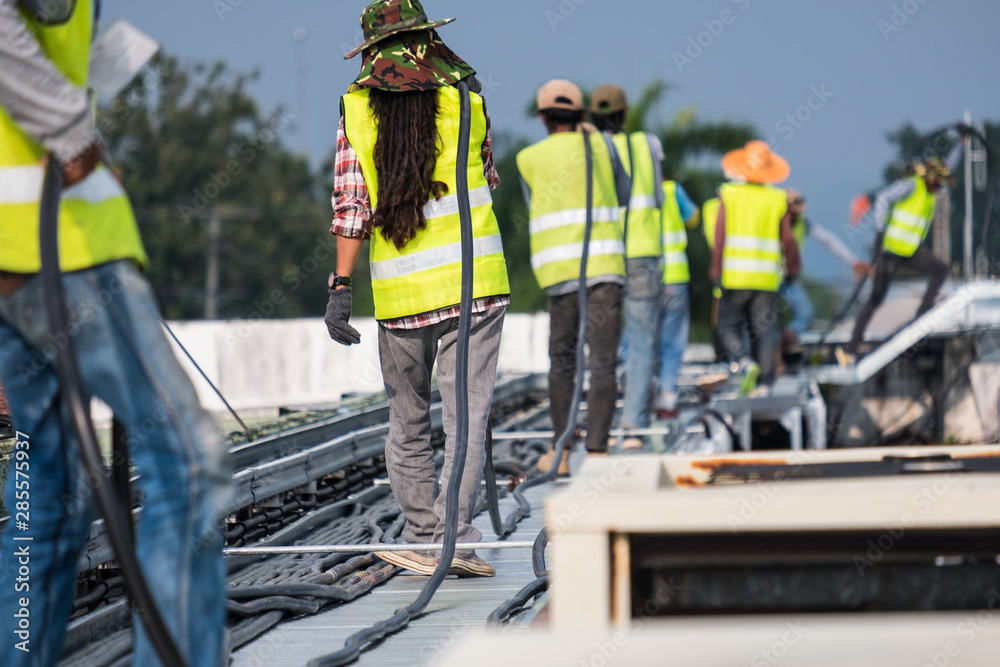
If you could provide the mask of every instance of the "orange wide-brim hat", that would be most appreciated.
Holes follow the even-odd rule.
[[[736,177],[753,183],[770,184],[776,184],[787,180],[790,174],[790,167],[787,161],[777,154],[771,151],[767,143],[758,140],[748,142],[744,148],[731,151],[724,156],[721,163],[724,171]]]

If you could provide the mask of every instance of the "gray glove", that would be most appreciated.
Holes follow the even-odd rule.
[[[329,288],[330,295],[325,317],[325,321],[331,339],[343,345],[352,345],[360,342],[360,335],[358,331],[348,324],[351,312],[352,292],[350,287],[342,287],[339,289]]]

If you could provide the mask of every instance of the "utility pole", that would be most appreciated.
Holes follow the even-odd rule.
[[[222,225],[222,219],[218,211],[213,208],[208,227],[208,251],[206,277],[206,293],[204,313],[204,318],[208,320],[216,319],[218,314],[219,264],[219,255]]]
[[[973,161],[971,137],[966,139],[967,144],[964,153],[965,204],[964,233],[964,275],[967,282],[972,280],[974,275],[973,252],[973,177],[972,169]],[[972,119],[970,110],[965,110],[964,117],[965,124],[971,127]]]
[[[305,45],[307,34],[306,28],[302,27],[295,30],[292,38],[297,42],[296,53],[297,68],[296,77],[298,116],[298,131],[300,135],[301,148],[307,160],[310,156],[310,146],[308,132],[308,112],[307,108],[308,100],[307,94],[308,88],[308,65],[306,60]]]

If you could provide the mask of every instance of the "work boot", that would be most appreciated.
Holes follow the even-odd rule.
[[[838,364],[841,369],[848,370],[852,369],[856,366],[857,356],[846,351],[841,347],[839,346],[835,348],[835,354]]]
[[[495,568],[484,561],[473,552],[455,556],[448,573],[462,578],[473,577],[493,577],[495,574]]]
[[[752,360],[746,359],[740,365],[740,369],[742,374],[739,394],[740,398],[749,396],[757,386],[757,382],[759,378],[761,370],[759,364]]]
[[[550,446],[550,450],[539,458],[536,465],[539,472],[544,474],[551,470],[555,456],[555,452],[554,447]],[[563,456],[558,469],[557,476],[570,476],[569,457],[569,452],[568,447],[564,447]]]
[[[433,574],[437,564],[438,558],[434,555],[425,551],[375,551],[375,556],[398,567],[412,571],[418,574],[427,575]]]

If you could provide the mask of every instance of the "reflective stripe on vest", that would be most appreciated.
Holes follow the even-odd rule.
[[[783,274],[780,235],[780,223],[787,209],[787,196],[785,191],[771,186],[751,184],[726,184],[720,190],[726,213],[725,245],[723,250],[722,287],[729,289],[745,289],[774,292],[778,290]]]
[[[924,180],[920,177],[913,177],[914,189],[910,196],[896,204],[893,209],[883,238],[883,250],[901,257],[909,257],[913,255],[924,240],[932,222],[936,203],[934,194],[927,190]]]
[[[801,252],[808,234],[808,224],[804,216],[800,214],[794,218],[792,223],[794,236]]]
[[[632,180],[632,186],[628,211],[629,217],[627,221],[623,220],[623,232],[626,236],[627,258],[650,257],[657,257],[661,255],[660,236],[662,232],[659,207],[656,190],[660,186],[656,181],[656,169],[649,138],[644,132],[637,132],[627,137],[624,133],[615,134],[613,139],[621,161]],[[631,146],[631,169],[629,157],[629,146]]]
[[[448,193],[440,199],[428,201],[423,210],[427,223],[401,250],[383,237],[379,229],[372,230],[370,249],[370,266],[376,319],[385,321],[431,312],[458,305],[461,297],[461,233],[454,158],[458,145],[460,102],[459,91],[453,87],[437,88],[438,113],[437,118],[439,153],[432,180],[446,183]],[[472,114],[468,175],[473,222],[474,272],[474,299],[510,294],[498,223],[492,209],[492,196],[484,174],[481,148],[486,136],[486,121],[482,98],[471,92]],[[378,176],[374,160],[378,131],[369,103],[369,88],[348,93],[342,99],[346,134],[358,157],[369,193],[372,209],[378,206]]]
[[[720,201],[717,197],[708,200],[703,204],[702,213],[703,228],[705,236],[709,249],[714,249],[716,225],[720,206]]]
[[[531,192],[529,215],[530,223],[531,263],[537,281],[543,289],[562,283],[579,279],[586,215],[586,166],[583,137],[579,132],[556,133],[518,153],[517,162],[520,173]],[[587,276],[625,275],[624,254],[625,248],[621,233],[621,210],[618,203],[610,150],[603,136],[593,132],[590,137],[593,154],[593,223],[588,254]]]
[[[60,263],[63,271],[75,271],[116,260],[130,258],[144,265],[147,259],[128,199],[117,181],[104,168],[98,168],[87,179],[64,191],[59,210],[59,237]],[[40,165],[45,152],[43,147],[23,132],[0,103],[0,270],[24,273],[36,273],[42,268],[38,244],[40,201],[44,173]],[[82,88],[86,86],[93,24],[93,0],[79,0],[72,18],[64,25],[50,28],[40,27],[31,19],[25,22],[34,35],[44,53],[72,84]]]
[[[676,191],[676,183],[672,181],[665,181],[662,185],[665,198],[662,210],[663,228],[662,242],[664,271],[663,276],[663,284],[677,284],[690,282],[690,271],[686,252],[687,244],[687,233],[677,200]]]

